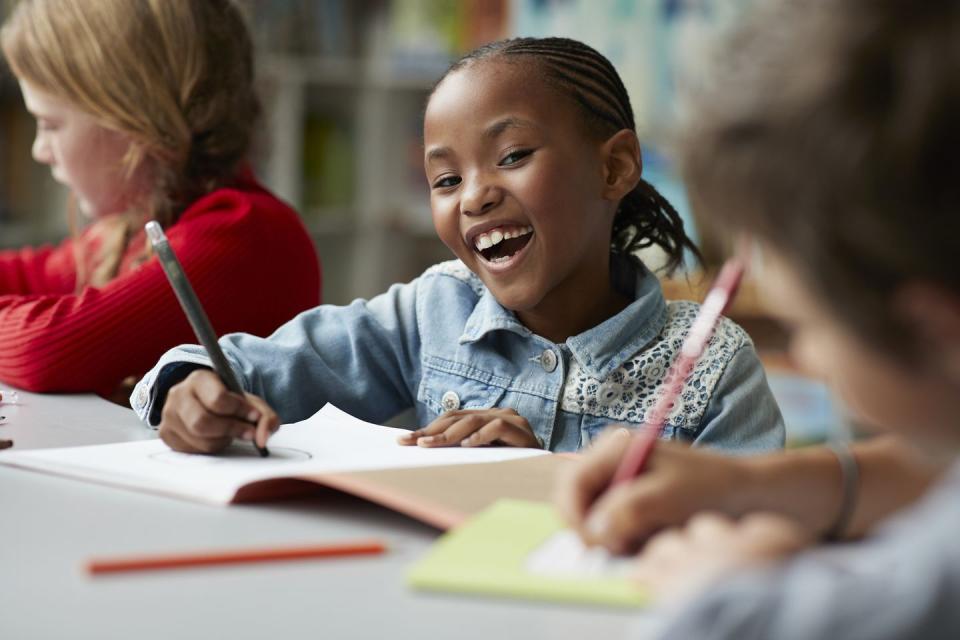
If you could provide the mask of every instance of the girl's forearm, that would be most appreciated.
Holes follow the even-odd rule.
[[[843,494],[843,477],[839,461],[832,451],[824,447],[812,447],[782,454],[743,459],[744,489],[731,499],[730,510],[738,514],[758,510],[776,511],[794,518],[815,532],[825,533],[831,530],[839,515]],[[885,436],[854,444],[851,448],[860,469],[855,498],[848,525],[842,533],[843,537],[852,538],[861,536],[890,514],[916,500],[936,478],[943,468],[922,459],[907,446],[893,436]]]

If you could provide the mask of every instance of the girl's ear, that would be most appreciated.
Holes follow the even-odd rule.
[[[908,284],[896,295],[895,302],[897,310],[906,321],[915,328],[923,344],[925,344],[932,360],[954,383],[960,386],[960,297],[937,285],[917,282]]]
[[[640,179],[642,166],[639,141],[635,132],[629,129],[623,129],[612,136],[604,143],[601,149],[603,164],[603,190],[602,197],[608,200],[618,202],[636,187]]]

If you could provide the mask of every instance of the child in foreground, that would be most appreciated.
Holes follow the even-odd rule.
[[[694,515],[683,528],[666,530],[648,541],[638,560],[637,578],[665,600],[680,606],[665,638],[891,639],[960,637],[960,265],[960,187],[954,158],[960,141],[960,3],[942,0],[915,3],[898,0],[780,0],[765,6],[731,44],[724,67],[713,75],[717,89],[699,97],[692,126],[682,145],[682,165],[694,201],[728,229],[752,233],[761,246],[760,287],[772,310],[792,331],[792,351],[798,363],[831,383],[860,421],[890,434],[832,453],[824,448],[737,461],[665,446],[652,458],[649,472],[629,483],[604,492],[623,453],[623,435],[611,435],[559,486],[558,505],[584,537],[618,551],[630,550],[658,528],[678,526],[698,507],[721,513]],[[839,547],[802,551],[820,538],[853,540]]]
[[[248,396],[228,394],[199,348],[187,346],[168,353],[141,382],[133,397],[134,407],[174,450],[219,451],[237,437],[264,441],[281,423],[303,420],[329,402],[365,420],[379,423],[412,406],[422,427],[401,440],[402,444],[425,446],[476,446],[499,444],[569,451],[583,447],[610,422],[640,425],[698,307],[692,302],[665,303],[657,278],[634,256],[637,249],[656,244],[665,250],[671,267],[681,264],[685,250],[694,250],[675,211],[641,176],[640,151],[629,100],[617,73],[603,56],[580,42],[563,39],[521,39],[492,43],[468,55],[452,67],[434,88],[425,112],[425,165],[435,229],[459,260],[436,265],[413,282],[395,286],[381,296],[344,307],[322,306],[300,315],[266,340],[238,333],[220,341]],[[739,451],[773,450],[784,443],[781,419],[750,340],[739,326],[724,320],[669,418],[664,437]]]

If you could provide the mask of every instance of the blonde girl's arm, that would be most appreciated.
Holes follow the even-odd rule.
[[[61,293],[71,293],[75,284],[76,270],[71,248],[72,241],[68,240],[57,247],[47,246],[5,250],[0,251],[0,295],[15,295]]]

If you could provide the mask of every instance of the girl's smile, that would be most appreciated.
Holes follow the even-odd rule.
[[[503,306],[514,311],[530,330],[560,342],[610,316],[610,310],[626,304],[613,290],[609,278],[610,241],[613,218],[619,197],[611,197],[605,189],[603,141],[587,135],[574,106],[539,78],[533,67],[489,60],[467,66],[447,76],[436,88],[425,113],[425,169],[431,190],[431,207],[435,226],[441,239],[483,282]]]
[[[525,250],[533,238],[533,226],[511,223],[489,222],[483,224],[479,224],[468,230],[465,236],[465,240],[468,247],[472,245],[481,258],[488,263],[487,268],[496,271],[503,272],[519,262],[525,254]]]

